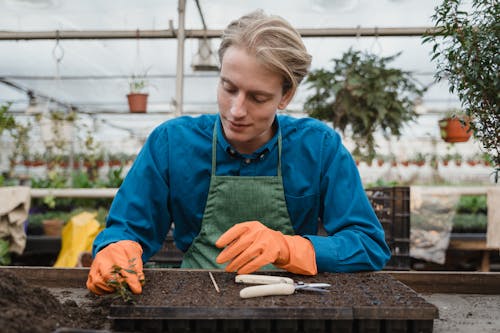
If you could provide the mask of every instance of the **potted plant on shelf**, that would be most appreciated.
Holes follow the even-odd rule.
[[[462,164],[462,160],[463,160],[462,156],[458,153],[454,153],[453,155],[453,159],[456,166],[461,166]]]
[[[146,75],[138,75],[140,76],[133,75],[130,80],[129,85],[129,94],[127,94],[128,103],[130,112],[135,113],[145,113],[147,110],[147,102],[149,94],[147,93],[148,85],[148,81]]]
[[[425,154],[421,152],[418,152],[414,154],[410,160],[411,162],[411,164],[421,167],[425,165],[426,161],[427,158]]]
[[[490,156],[495,171],[495,182],[498,182],[498,174],[500,170],[500,118],[498,92],[500,88],[500,77],[498,73],[499,36],[498,31],[498,17],[500,17],[500,7],[497,1],[474,0],[470,3],[462,0],[444,0],[436,8],[432,18],[435,24],[435,29],[424,36],[423,43],[431,43],[432,47],[431,55],[433,60],[437,61],[438,70],[435,76],[435,80],[447,79],[450,92],[456,92],[461,102],[464,113],[470,118],[470,126],[472,133]]]
[[[450,161],[453,160],[453,155],[449,153],[444,154],[441,158],[441,161],[443,165],[444,166],[448,166]]]
[[[322,69],[312,71],[306,79],[306,83],[313,94],[307,98],[303,108],[312,117],[332,122],[334,127],[339,129],[344,133],[351,133],[355,146],[353,153],[354,157],[362,156],[364,160],[374,158],[376,154],[374,133],[379,130],[387,138],[391,135],[399,137],[404,124],[416,119],[417,115],[414,108],[416,99],[422,95],[425,90],[418,87],[409,73],[398,69],[388,67],[388,63],[394,60],[399,54],[388,57],[382,57],[349,49],[340,59],[334,59],[334,70]]]

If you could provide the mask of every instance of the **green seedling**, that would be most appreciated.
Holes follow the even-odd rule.
[[[11,261],[9,250],[10,246],[9,242],[3,239],[0,239],[0,266],[5,265],[10,265]]]
[[[125,273],[138,275],[138,273],[135,269],[135,263],[136,258],[129,259],[129,264],[128,268],[123,268],[118,265],[113,265],[111,272],[112,278],[107,281],[107,285],[115,289],[115,295],[120,298],[126,303],[133,302],[133,295],[130,289],[127,281],[127,277]],[[145,284],[145,279],[143,278],[139,280],[142,286]]]

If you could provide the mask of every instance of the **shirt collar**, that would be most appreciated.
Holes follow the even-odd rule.
[[[280,127],[278,118],[276,115],[275,118],[274,123],[277,128],[276,132],[270,140],[251,154],[241,154],[233,147],[229,144],[223,134],[223,130],[220,118],[220,115],[218,115],[217,120],[217,141],[224,151],[234,157],[238,156],[242,156],[246,158],[250,158],[252,159],[257,158],[261,158],[267,153],[273,149],[277,145],[278,139],[278,135],[280,132]]]

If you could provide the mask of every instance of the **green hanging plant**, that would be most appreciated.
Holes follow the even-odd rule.
[[[496,170],[496,181],[500,170],[500,113],[499,109],[500,85],[499,65],[500,61],[500,5],[498,1],[484,0],[474,0],[466,2],[461,0],[443,0],[440,5],[436,7],[432,19],[435,24],[436,29],[424,36],[423,43],[432,43],[432,60],[436,61],[438,70],[435,76],[436,82],[447,78],[450,92],[458,94],[464,112],[470,119],[470,127],[475,138],[480,141],[484,149],[490,156]]]
[[[340,59],[333,59],[334,69],[319,69],[311,72],[306,79],[306,83],[313,94],[307,98],[304,107],[307,113],[312,117],[332,122],[334,127],[338,129],[345,135],[350,128],[351,136],[356,146],[353,155],[367,161],[372,161],[376,154],[375,132],[381,130],[385,137],[392,135],[400,137],[403,124],[416,119],[417,115],[414,109],[416,98],[422,96],[424,90],[418,87],[409,73],[395,68],[389,68],[388,64],[394,60],[399,54],[387,57],[379,57],[373,54],[364,53],[350,49]]]

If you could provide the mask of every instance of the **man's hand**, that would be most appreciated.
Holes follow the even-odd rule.
[[[113,272],[117,266],[122,268],[121,273],[133,294],[140,294],[142,291],[142,285],[141,281],[144,281],[143,265],[141,256],[143,251],[139,243],[128,240],[124,240],[108,245],[96,254],[91,266],[86,285],[89,290],[98,295],[115,292],[115,290],[109,283],[109,281],[116,278],[113,274]],[[126,272],[131,269],[136,273]],[[130,268],[131,263],[134,267]]]
[[[272,263],[279,267],[294,273],[308,275],[313,275],[317,274],[317,269],[315,259],[315,251],[310,241],[300,236],[289,236],[268,228],[258,221],[251,221],[237,224],[224,233],[214,244],[219,248],[225,248],[215,260],[220,264],[229,261],[231,262],[226,266],[226,271],[233,272],[237,271],[240,274],[246,274],[251,273],[268,264]]]

